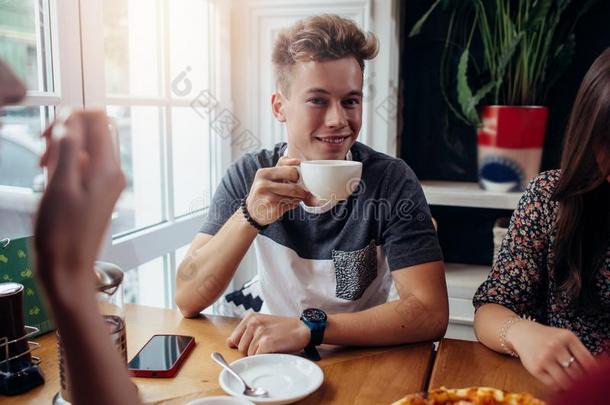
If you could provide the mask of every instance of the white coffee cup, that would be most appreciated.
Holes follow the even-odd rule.
[[[362,162],[343,160],[312,160],[301,162],[299,169],[300,178],[299,182],[319,200],[324,202],[329,201],[341,201],[345,200],[355,191],[359,184],[362,172]]]

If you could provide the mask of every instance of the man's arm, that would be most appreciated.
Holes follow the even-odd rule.
[[[212,304],[223,293],[234,274],[238,266],[257,234],[257,230],[246,221],[241,212],[237,210],[215,236],[200,233],[194,239],[184,260],[180,265],[177,273],[176,294],[176,303],[185,317],[195,317],[204,309]]]
[[[368,346],[397,344],[439,339],[445,333],[448,322],[448,302],[443,261],[436,261],[396,270],[392,273],[400,296],[399,300],[379,305],[361,312],[329,315],[323,342],[327,344]],[[247,355],[276,352],[296,352],[302,349],[309,343],[310,331],[297,317],[283,317],[252,313],[245,317],[228,339],[228,345]]]
[[[259,232],[245,220],[240,208],[231,214],[222,213],[229,219],[221,218],[223,225],[214,236],[207,234],[198,234],[192,243],[186,258],[181,264],[177,274],[176,303],[185,317],[194,317],[211,304],[220,296],[227,286],[248,249]],[[296,183],[299,178],[297,167],[301,162],[296,159],[281,157],[275,167],[262,168],[257,171],[247,197],[246,204],[250,217],[260,225],[268,225],[276,221],[286,212],[294,208],[303,200],[310,201],[312,195]],[[231,193],[225,190],[226,195],[221,198],[220,205],[228,199],[234,200],[240,198],[235,192]]]
[[[399,294],[399,300],[385,303],[361,312],[328,315],[328,323],[324,337],[324,343],[346,345],[387,345],[439,339],[444,335],[448,324],[449,311],[443,261],[437,261],[404,268],[392,272],[393,278]]]

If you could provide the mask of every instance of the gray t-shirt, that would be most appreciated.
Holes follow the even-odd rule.
[[[390,271],[442,259],[442,254],[431,219],[428,206],[416,176],[404,161],[375,151],[367,146],[357,142],[351,148],[353,160],[363,162],[362,179],[355,193],[347,200],[339,203],[329,211],[321,214],[310,214],[300,206],[290,211],[259,234],[254,241],[261,289],[264,302],[262,312],[285,316],[298,316],[302,310],[311,307],[321,308],[330,313],[361,311],[386,302],[391,282]],[[240,201],[250,191],[257,169],[275,166],[286,149],[286,143],[279,143],[273,149],[246,154],[232,164],[223,178],[213,198],[208,215],[200,231],[213,236],[239,207]]]

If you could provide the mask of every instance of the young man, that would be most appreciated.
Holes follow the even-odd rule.
[[[248,314],[229,337],[228,344],[248,355],[270,352],[295,352],[304,348],[315,356],[315,346],[321,343],[348,345],[385,345],[435,339],[444,335],[448,320],[448,305],[442,256],[425,199],[415,175],[403,161],[377,152],[356,141],[361,127],[364,60],[373,58],[377,52],[376,38],[371,34],[365,35],[352,21],[336,16],[325,15],[303,19],[279,35],[272,53],[278,89],[271,98],[273,115],[287,126],[288,144],[280,143],[271,149],[243,156],[230,167],[214,196],[209,215],[178,271],[176,301],[185,317],[195,317],[222,294],[247,250],[254,242],[264,306],[261,314]],[[301,203],[316,204],[314,197],[298,183],[300,161],[320,159],[353,160],[363,163],[361,185],[356,193],[325,212],[313,212]],[[392,279],[396,283],[400,300],[386,303]]]

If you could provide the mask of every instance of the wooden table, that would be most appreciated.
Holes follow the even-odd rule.
[[[528,392],[541,399],[548,400],[551,393],[546,388],[525,370],[518,359],[497,353],[476,342],[448,339],[442,339],[434,363],[429,385],[429,389],[438,388],[444,386],[448,388],[460,388],[472,386],[487,386],[515,392]]]
[[[218,385],[219,366],[211,361],[210,352],[221,351],[229,362],[243,357],[240,353],[227,347],[226,339],[239,320],[222,317],[208,317],[196,319],[185,319],[176,311],[133,305],[128,305],[126,311],[128,358],[132,358],[154,333],[169,333],[190,335],[196,337],[197,345],[176,376],[170,379],[155,379],[134,378],[144,402],[160,404],[181,404],[201,396],[225,395]],[[429,373],[433,351],[432,343],[368,349],[325,347],[321,351],[323,359],[318,363],[324,372],[324,383],[316,392],[299,403],[304,404],[388,404],[407,394],[423,390]],[[42,360],[42,366],[47,382],[23,395],[12,397],[0,397],[2,404],[49,404],[59,388],[58,364],[55,333],[49,333],[36,340],[43,346],[36,353]]]

